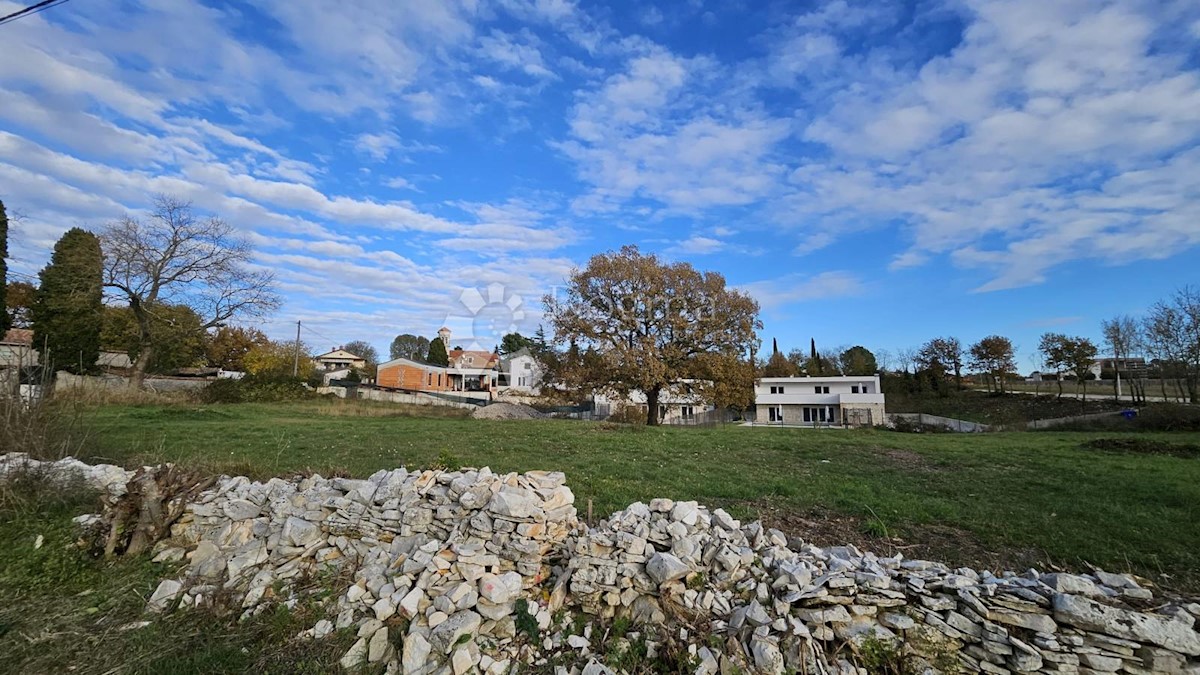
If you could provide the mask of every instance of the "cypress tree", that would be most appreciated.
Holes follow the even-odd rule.
[[[444,341],[439,336],[431,339],[426,360],[429,363],[442,366],[449,366],[449,361],[448,355]]]
[[[6,261],[7,253],[8,221],[4,205],[0,200],[0,338],[2,338],[5,332],[11,327],[11,323],[7,307],[7,265]]]
[[[56,243],[50,263],[39,273],[40,284],[32,312],[35,348],[41,350],[43,363],[78,374],[95,372],[100,349],[100,338],[103,321],[102,288],[102,254],[99,240],[94,234],[78,228],[72,228]]]

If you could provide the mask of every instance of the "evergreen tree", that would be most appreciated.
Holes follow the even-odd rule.
[[[426,359],[427,362],[435,365],[445,366],[449,366],[449,358],[444,341],[439,337],[434,337],[430,342],[428,353]]]
[[[6,261],[7,251],[8,222],[4,204],[0,200],[0,338],[11,326],[6,300],[7,288],[7,265]]]
[[[35,348],[42,350],[43,362],[77,374],[95,372],[100,349],[100,339],[103,317],[102,292],[102,255],[99,240],[94,234],[74,227],[56,243],[50,263],[39,273],[40,284],[32,313]]]

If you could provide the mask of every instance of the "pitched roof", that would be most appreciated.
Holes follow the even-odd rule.
[[[319,359],[327,358],[334,359],[343,359],[364,360],[363,358],[345,350],[340,347],[324,354],[312,358]]]
[[[483,350],[470,350],[454,349],[449,352],[448,356],[451,364],[462,361],[466,357],[470,357],[472,366],[483,368],[490,368],[495,366],[499,360],[499,355],[494,352]]]
[[[8,330],[0,341],[6,344],[13,344],[27,346],[32,346],[33,340],[33,331],[29,329],[12,328]]]

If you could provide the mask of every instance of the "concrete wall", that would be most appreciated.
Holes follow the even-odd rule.
[[[892,419],[903,419],[909,422],[924,425],[942,426],[954,431],[965,432],[979,432],[988,431],[991,427],[985,424],[922,413],[892,413],[888,417]]]
[[[117,389],[127,387],[129,382],[128,378],[114,375],[86,376],[79,376],[63,371],[57,371],[55,379],[55,389],[76,389],[96,391]],[[200,390],[210,384],[212,380],[200,379],[180,379],[147,377],[144,381],[144,386],[146,390],[162,393]]]
[[[357,388],[357,396],[359,400],[366,400],[417,405],[430,405],[468,409],[474,409],[479,406],[469,403],[448,400],[433,396],[417,393],[391,392],[368,388]],[[320,387],[316,389],[318,394],[332,394],[341,398],[346,398],[348,390],[343,387]]]

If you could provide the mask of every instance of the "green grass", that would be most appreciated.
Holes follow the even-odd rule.
[[[817,540],[857,534],[869,540],[886,534],[917,546],[906,553],[937,555],[956,563],[1023,565],[1048,562],[1077,567],[1085,561],[1111,569],[1132,570],[1174,586],[1200,586],[1200,460],[1179,457],[1107,452],[1082,448],[1083,441],[1108,435],[1066,432],[914,435],[872,430],[813,430],[718,427],[707,428],[637,427],[558,420],[488,421],[455,417],[423,418],[392,406],[308,404],[102,407],[90,414],[99,458],[129,464],[174,461],[260,476],[306,471],[364,476],[383,468],[446,465],[449,461],[501,471],[558,470],[566,472],[582,514],[590,498],[598,517],[637,501],[661,496],[723,506],[742,516],[764,516]],[[1200,434],[1173,434],[1168,437],[1194,443]]]
[[[651,428],[552,420],[507,422],[467,419],[456,411],[348,403],[310,402],[293,404],[107,406],[82,409],[96,458],[129,465],[170,460],[259,477],[311,470],[365,476],[381,468],[466,464],[506,471],[565,470],[582,514],[591,499],[598,517],[633,501],[662,496],[727,507],[740,517],[760,516],[794,534],[823,545],[854,541],[875,550],[981,566],[1059,565],[1082,569],[1085,560],[1111,570],[1134,571],[1178,590],[1200,591],[1200,458],[1083,448],[1083,442],[1116,434],[1043,432],[970,435],[910,435],[891,432],[746,428]],[[355,636],[347,630],[320,642],[296,642],[294,635],[317,621],[318,599],[237,624],[235,614],[184,612],[158,617],[146,628],[122,631],[121,626],[144,618],[145,599],[173,569],[142,558],[112,562],[91,559],[73,546],[72,515],[95,509],[95,497],[77,490],[39,489],[36,481],[0,490],[0,672],[153,673],[332,672]],[[1145,434],[1125,437],[1181,444],[1200,442],[1200,434]]]

